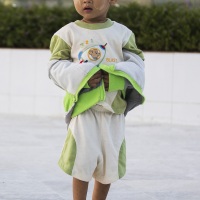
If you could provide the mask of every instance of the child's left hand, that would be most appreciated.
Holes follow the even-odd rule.
[[[107,72],[103,71],[102,72],[103,80],[106,92],[107,90],[108,92],[109,86],[109,74]]]

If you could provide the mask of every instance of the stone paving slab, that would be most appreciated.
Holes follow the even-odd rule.
[[[112,184],[110,192],[107,199],[110,200],[200,200],[200,126],[185,126],[161,124],[136,124],[128,124],[126,130],[127,152],[127,172],[124,178]],[[66,128],[63,119],[57,118],[48,118],[36,117],[0,115],[0,200],[72,200],[72,194],[71,177],[63,173],[58,166],[57,163],[66,135]],[[91,200],[93,185],[93,181],[90,182],[87,200]]]

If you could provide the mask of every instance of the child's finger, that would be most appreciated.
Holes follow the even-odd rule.
[[[101,82],[101,78],[92,78],[94,79],[90,79],[88,82],[88,85],[92,88],[97,87],[100,82]]]
[[[90,78],[93,79],[102,78],[102,76],[101,71],[99,71]]]

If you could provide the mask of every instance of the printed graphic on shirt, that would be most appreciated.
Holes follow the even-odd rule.
[[[80,60],[80,63],[87,62],[91,62],[95,64],[96,65],[100,64],[103,60],[106,54],[106,47],[107,43],[103,45],[95,45],[95,44],[87,46],[81,51],[80,51],[78,55],[78,59]]]
[[[95,48],[90,48],[88,52],[88,56],[89,60],[94,61],[96,61],[101,58],[101,52],[98,48],[94,47]]]

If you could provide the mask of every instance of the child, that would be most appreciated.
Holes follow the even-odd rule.
[[[124,128],[124,116],[133,108],[143,103],[144,99],[142,92],[144,84],[144,67],[142,51],[137,48],[134,35],[128,28],[107,18],[107,13],[111,5],[115,4],[117,0],[74,0],[75,9],[83,18],[74,22],[72,22],[63,27],[54,34],[51,41],[50,48],[52,54],[49,65],[49,77],[60,87],[67,92],[64,101],[64,105],[66,112],[66,122],[68,125],[68,132],[64,147],[59,161],[59,165],[65,172],[73,177],[73,194],[74,200],[85,200],[87,195],[88,183],[93,176],[95,180],[93,195],[93,200],[102,200],[106,198],[111,183],[119,179],[124,176],[126,168],[126,160]]]

